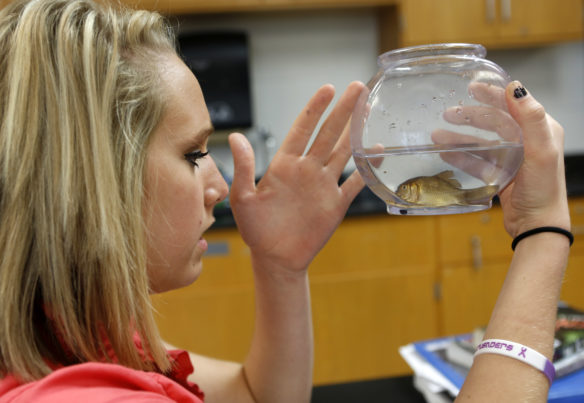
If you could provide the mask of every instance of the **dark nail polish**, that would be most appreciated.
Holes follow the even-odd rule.
[[[527,95],[527,92],[525,88],[523,87],[519,87],[514,90],[514,97],[517,99],[521,98]]]

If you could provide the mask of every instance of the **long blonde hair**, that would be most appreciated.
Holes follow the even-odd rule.
[[[24,380],[38,379],[52,371],[46,361],[58,365],[113,359],[107,355],[107,344],[111,345],[120,364],[143,370],[169,370],[169,364],[157,331],[150,304],[145,251],[145,232],[142,212],[143,170],[148,139],[162,116],[164,103],[157,62],[160,56],[174,51],[173,35],[162,17],[155,13],[104,6],[89,0],[33,0],[11,2],[0,10],[0,375],[13,374]],[[143,355],[137,351],[133,338],[137,332],[144,348]]]

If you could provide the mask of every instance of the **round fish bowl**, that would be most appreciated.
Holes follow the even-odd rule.
[[[452,214],[483,210],[491,207],[493,197],[514,178],[523,160],[523,146],[521,129],[508,112],[505,99],[505,88],[510,81],[509,75],[499,66],[485,58],[487,52],[483,46],[471,44],[435,44],[399,49],[380,55],[378,59],[379,70],[364,89],[354,109],[351,124],[351,146],[356,165],[369,188],[387,204],[389,214],[413,215]]]

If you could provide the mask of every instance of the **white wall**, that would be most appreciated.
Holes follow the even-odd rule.
[[[519,80],[544,106],[547,112],[563,125],[565,132],[565,148],[566,154],[584,154],[584,41],[530,49],[501,50],[488,52],[487,57],[501,66],[515,79]]]
[[[245,131],[256,150],[256,172],[261,175],[274,151],[281,143],[296,116],[314,91],[323,83],[332,83],[337,89],[338,94],[353,80],[367,81],[377,70],[376,60],[378,53],[377,21],[374,9],[241,14],[198,17],[180,19],[180,29],[186,31],[194,29],[243,29],[249,33],[251,78],[254,128]],[[562,123],[566,131],[566,150],[567,154],[584,153],[584,41],[541,48],[489,51],[487,57],[502,66],[513,78],[521,81],[544,105],[549,113]],[[213,145],[211,152],[228,174],[233,170],[230,152],[226,146]],[[273,135],[270,148],[260,133]]]
[[[377,70],[376,59],[378,46],[376,18],[372,9],[356,9],[349,11],[319,11],[246,14],[185,19],[180,21],[180,30],[217,28],[242,29],[247,31],[249,36],[251,80],[254,128],[245,131],[256,151],[256,172],[261,174],[288,131],[296,117],[310,97],[322,84],[332,83],[338,91],[335,100],[350,82],[356,80],[367,81]],[[214,144],[210,151],[228,173],[233,171],[230,152]],[[268,148],[258,133],[262,130],[273,136],[274,147]]]

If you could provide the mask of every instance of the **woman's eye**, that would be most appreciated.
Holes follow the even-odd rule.
[[[197,161],[201,158],[203,158],[209,154],[209,152],[204,152],[197,150],[199,151],[194,151],[186,154],[184,155],[185,159],[193,165],[193,166],[198,167]]]

